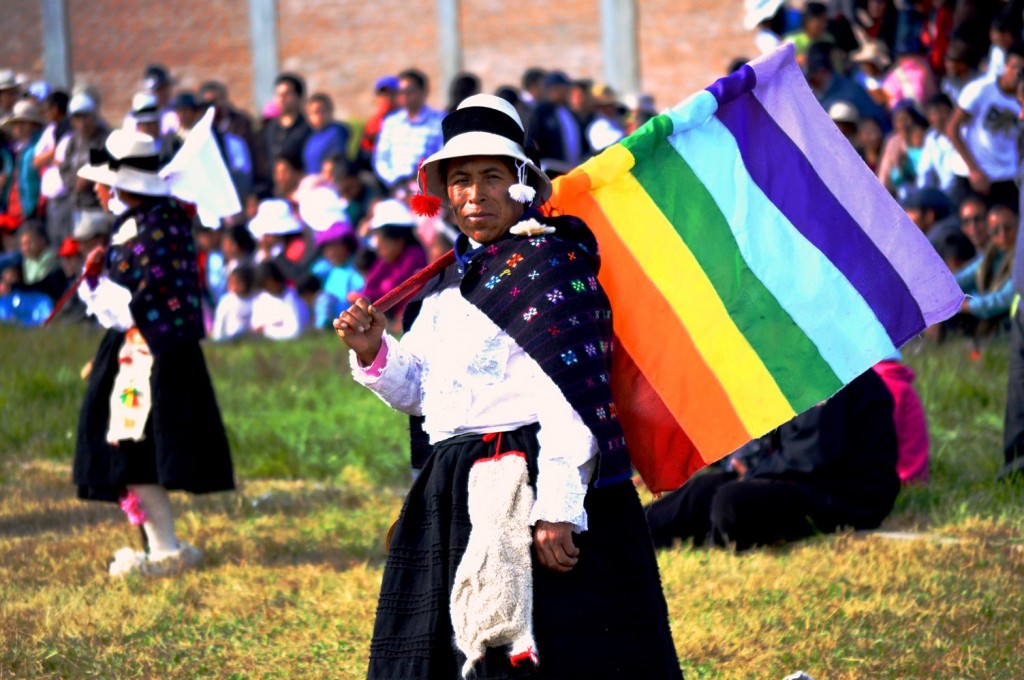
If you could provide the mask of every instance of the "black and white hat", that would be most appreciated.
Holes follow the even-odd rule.
[[[103,148],[90,150],[90,162],[78,170],[78,175],[85,179],[134,193],[152,196],[165,196],[170,194],[169,185],[158,175],[159,165],[158,146],[153,138],[140,132],[119,129],[111,132]]]
[[[513,199],[526,204],[541,205],[551,195],[551,181],[527,155],[524,150],[525,132],[521,119],[513,106],[503,99],[490,94],[479,94],[467,98],[452,112],[445,117],[442,123],[444,145],[442,149],[429,157],[422,163],[419,175],[420,191],[439,200],[447,197],[445,178],[441,174],[441,161],[470,156],[505,156],[514,160],[519,182],[511,186],[509,192]]]

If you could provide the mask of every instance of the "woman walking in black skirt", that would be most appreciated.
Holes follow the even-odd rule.
[[[384,333],[387,318],[362,297],[335,321],[335,328],[351,350],[353,375],[393,408],[423,418],[432,449],[405,502],[389,548],[371,647],[369,678],[681,678],[651,541],[631,478],[631,466],[610,393],[611,310],[597,280],[597,245],[588,227],[573,217],[544,218],[533,208],[550,196],[550,181],[523,151],[524,130],[516,110],[496,96],[470,96],[443,121],[445,147],[423,163],[416,207],[428,215],[444,198],[461,233],[456,245],[456,261],[428,284],[406,308],[408,331],[399,342]]]
[[[234,489],[234,477],[227,440],[199,342],[204,335],[190,216],[169,194],[167,185],[158,175],[158,150],[152,138],[137,132],[119,131],[112,132],[103,151],[78,173],[84,178],[110,188],[126,208],[116,222],[108,249],[91,252],[86,265],[86,278],[79,291],[88,308],[108,330],[95,356],[79,421],[73,476],[80,499],[119,502],[133,523],[142,525],[146,550],[119,549],[109,570],[114,576],[136,571],[157,576],[196,565],[200,552],[176,538],[168,489],[204,493]]]

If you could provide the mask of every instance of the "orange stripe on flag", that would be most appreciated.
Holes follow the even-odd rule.
[[[548,204],[584,220],[594,233],[601,248],[602,262],[600,280],[612,299],[614,329],[619,347],[626,350],[674,419],[692,439],[699,450],[729,453],[750,439],[751,435],[742,423],[723,387],[706,363],[664,296],[644,273],[589,192],[589,181],[583,172],[574,172],[556,181],[556,193]],[[615,291],[628,291],[628,299],[615,299]],[[629,398],[628,387],[619,390],[625,400]],[[631,424],[624,420],[628,438]],[[669,338],[673,344],[670,348],[663,345]],[[671,379],[678,375],[686,376],[683,380]],[[617,402],[619,409],[628,408]],[[660,456],[671,452],[661,451]]]

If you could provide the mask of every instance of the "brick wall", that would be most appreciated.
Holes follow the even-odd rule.
[[[0,0],[0,69],[6,68],[38,79],[43,72],[41,3],[37,0]]]
[[[105,115],[114,123],[121,121],[148,62],[161,62],[170,68],[180,88],[195,89],[204,79],[215,78],[228,84],[234,103],[252,109],[252,56],[247,0],[132,0],[67,0],[71,38],[71,59],[76,83],[91,83],[101,90]],[[438,82],[440,67],[437,43],[451,36],[439,36],[435,0],[277,0],[280,69],[293,70],[305,76],[310,91],[324,91],[334,99],[339,117],[362,118],[371,107],[371,87],[376,77],[415,65],[432,79],[431,105],[444,107],[448,84]],[[480,75],[486,92],[504,84],[517,85],[524,69],[532,65],[561,68],[571,76],[603,80],[599,0],[517,0],[465,0],[459,4],[464,68]],[[659,106],[669,106],[720,75],[734,55],[754,55],[752,36],[741,27],[742,0],[637,0],[641,84],[655,95]],[[35,79],[43,74],[40,0],[0,0],[0,67],[10,67]]]

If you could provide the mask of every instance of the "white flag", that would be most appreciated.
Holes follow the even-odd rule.
[[[215,111],[211,106],[202,118],[187,135],[182,147],[172,159],[158,174],[168,183],[173,196],[196,205],[199,218],[203,226],[215,228],[219,226],[220,219],[240,213],[242,209],[236,190],[212,132],[212,127]]]

